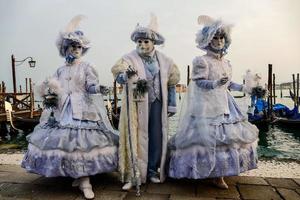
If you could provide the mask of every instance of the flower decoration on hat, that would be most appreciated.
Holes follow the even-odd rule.
[[[157,17],[153,14],[151,14],[151,17],[149,25],[147,27],[141,26],[138,24],[135,29],[131,35],[131,40],[135,42],[139,39],[149,39],[153,41],[155,45],[159,45],[163,44],[165,40],[163,36],[162,35],[158,33],[158,28]]]
[[[82,55],[84,55],[90,47],[90,42],[81,30],[78,30],[78,28],[80,21],[85,17],[82,15],[77,15],[70,21],[65,30],[60,32],[57,39],[56,44],[57,47],[61,56],[64,57],[66,56],[66,51],[68,47],[69,46],[75,43],[81,45],[83,49],[82,51]]]

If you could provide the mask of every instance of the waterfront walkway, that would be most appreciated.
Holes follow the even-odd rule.
[[[91,180],[94,187],[95,196],[95,200],[131,200],[135,199],[144,200],[202,200],[229,199],[259,199],[264,200],[273,199],[300,200],[300,179],[278,178],[267,178],[239,176],[225,178],[230,188],[228,190],[218,189],[210,185],[207,181],[183,180],[174,180],[170,179],[162,184],[147,184],[142,186],[142,197],[135,197],[134,190],[127,192],[121,191],[121,186],[116,173],[112,173],[94,176]],[[25,172],[19,165],[0,165],[0,199],[3,200],[74,200],[82,200],[84,199],[78,188],[71,188],[72,179],[68,178],[46,178]]]

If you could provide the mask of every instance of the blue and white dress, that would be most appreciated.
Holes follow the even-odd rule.
[[[28,149],[22,162],[22,167],[28,171],[49,177],[66,176],[75,178],[92,175],[105,172],[115,171],[117,168],[118,158],[117,154],[118,150],[118,133],[114,131],[109,123],[101,94],[96,94],[96,85],[98,85],[98,77],[96,72],[92,66],[85,62],[79,62],[73,65],[66,65],[59,68],[54,75],[60,86],[59,99],[58,107],[54,111],[54,116],[58,123],[50,124],[47,122],[50,112],[46,108],[43,112],[40,122],[31,134],[26,137],[29,143]]]
[[[199,179],[237,175],[242,172],[252,169],[257,168],[257,154],[256,150],[258,139],[258,129],[247,121],[247,119],[242,113],[228,89],[242,91],[242,86],[231,81],[231,66],[229,61],[218,55],[208,51],[206,55],[194,58],[193,65],[192,78],[182,106],[177,132],[169,141],[170,155],[168,175],[173,178],[184,178]],[[225,85],[219,86],[216,81],[225,76],[230,79]]]

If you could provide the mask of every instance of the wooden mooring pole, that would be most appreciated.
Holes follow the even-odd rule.
[[[189,85],[190,79],[190,66],[188,64],[187,69],[187,85]]]
[[[272,82],[273,90],[273,104],[276,104],[276,93],[275,92],[276,88],[275,79],[275,75],[273,72],[273,84]]]
[[[268,117],[271,117],[272,113],[273,104],[272,103],[272,64],[268,64],[268,92],[269,90],[268,103],[267,101],[268,105]]]
[[[297,103],[297,111],[299,108],[299,73],[297,73],[297,93],[296,97]]]
[[[297,98],[296,100],[297,96],[296,91],[296,87],[295,74],[292,74],[293,82],[293,86],[294,100],[293,98],[294,102],[294,107],[298,106],[297,105]]]

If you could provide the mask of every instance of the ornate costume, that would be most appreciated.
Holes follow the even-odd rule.
[[[192,79],[182,106],[177,132],[169,141],[170,152],[169,173],[168,175],[173,178],[184,178],[199,179],[238,175],[240,173],[257,167],[257,156],[256,149],[258,138],[258,129],[253,125],[248,122],[246,116],[243,115],[228,89],[233,90],[242,91],[244,87],[231,81],[232,69],[229,61],[223,58],[230,43],[230,27],[219,20],[213,20],[206,16],[202,16],[198,19],[205,24],[203,29],[198,32],[196,41],[199,48],[207,52],[206,55],[197,57],[193,61]],[[221,188],[227,188],[226,182],[221,182]],[[223,44],[218,43],[218,40],[222,40]]]
[[[105,172],[110,172],[116,170],[118,159],[117,155],[118,141],[118,133],[114,131],[110,124],[106,114],[106,110],[101,94],[98,94],[103,87],[100,87],[97,73],[92,65],[79,59],[81,55],[86,53],[89,47],[89,43],[81,31],[67,30],[60,34],[57,44],[61,56],[66,57],[66,64],[58,68],[56,72],[52,78],[43,84],[41,91],[42,96],[47,96],[50,90],[58,96],[57,107],[53,110],[54,122],[49,120],[51,119],[49,108],[44,110],[39,124],[27,138],[29,143],[28,149],[22,162],[22,167],[31,172],[43,175],[47,177],[66,176],[76,178],[86,177],[92,175]],[[87,178],[85,182],[80,179],[80,181],[74,181],[73,186],[78,186],[83,190],[86,198],[94,198],[90,191],[84,191],[87,188],[91,188]],[[72,20],[70,25],[74,25],[74,20],[78,23],[78,17]]]
[[[121,114],[119,128],[120,133],[119,164],[119,169],[121,173],[121,182],[131,182],[131,177],[133,177],[130,151],[128,139],[128,115],[130,115],[130,121],[134,155],[137,159],[141,182],[145,183],[147,178],[156,177],[163,181],[165,177],[165,173],[164,169],[167,151],[168,117],[168,113],[172,112],[176,112],[175,86],[179,81],[179,72],[177,67],[172,60],[160,52],[154,49],[154,44],[162,44],[164,39],[150,23],[150,27],[144,27],[138,26],[131,36],[132,40],[137,43],[137,49],[123,56],[112,68],[112,72],[117,81],[122,84],[127,83],[130,91],[127,95],[124,88],[123,92]],[[148,84],[148,91],[144,96],[144,101],[134,101],[133,93],[134,83],[140,79],[146,79]],[[129,67],[137,71],[137,74],[128,79],[126,72]],[[127,111],[126,98],[128,94],[130,104],[130,108],[129,112]],[[157,173],[160,167],[160,175]],[[147,47],[151,44],[151,48]]]

